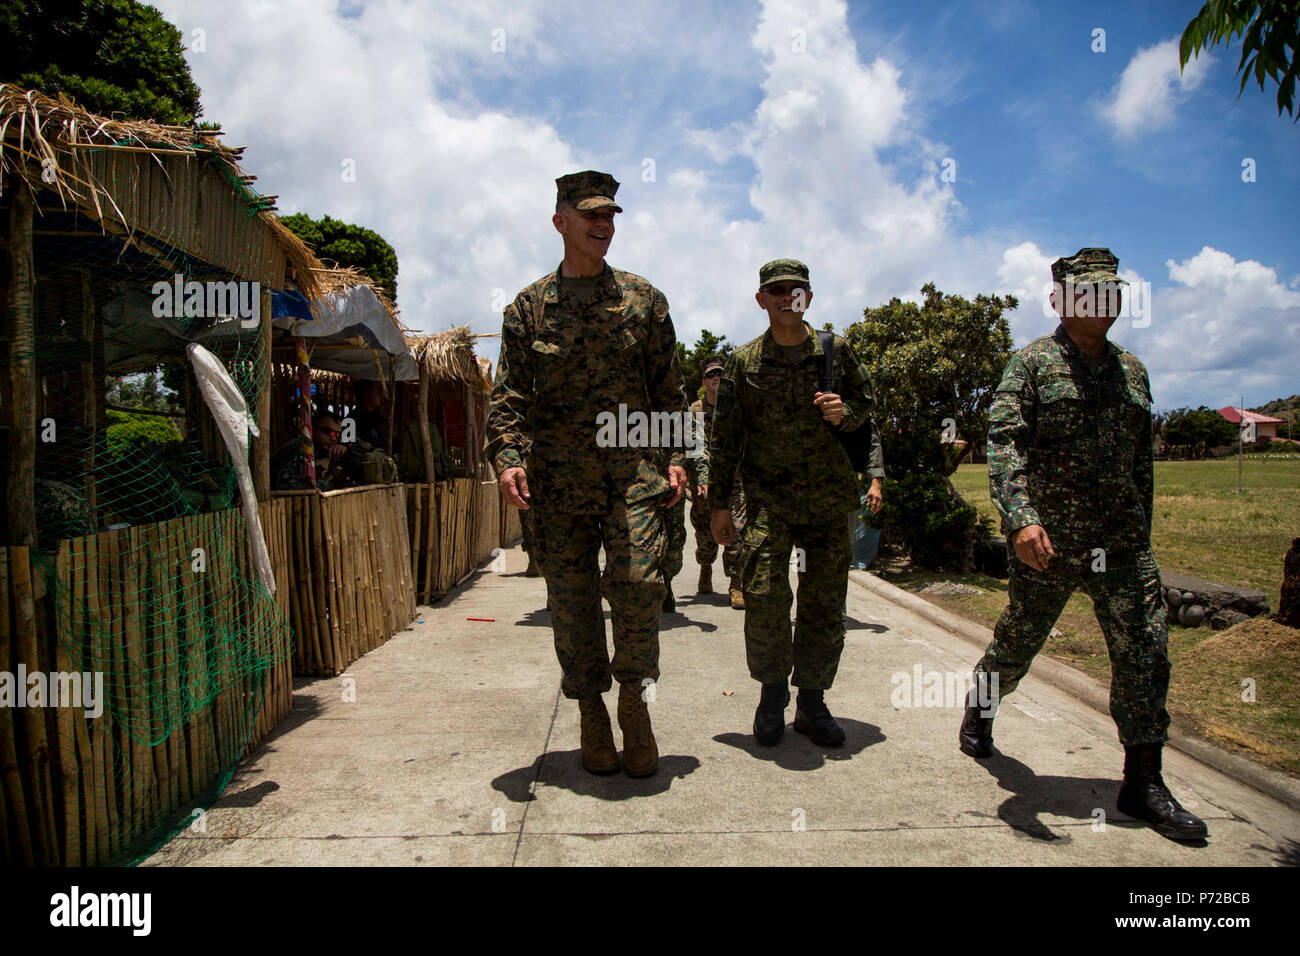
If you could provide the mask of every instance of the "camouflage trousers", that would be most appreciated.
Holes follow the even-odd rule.
[[[711,528],[711,506],[709,500],[692,500],[690,511],[690,520],[695,532],[697,563],[702,567],[710,565],[716,560],[719,546],[713,538]],[[733,494],[730,508],[737,533],[736,542],[723,548],[723,570],[726,575],[738,584],[736,573],[740,552],[740,538],[745,526],[745,500],[742,486],[737,478],[736,489]]]
[[[667,540],[664,557],[660,567],[665,583],[669,582],[681,571],[683,563],[683,553],[687,538],[685,525],[686,517],[686,499],[685,494],[673,507],[664,510],[664,515]]]
[[[745,602],[744,628],[747,662],[751,676],[762,683],[783,682],[793,673],[792,684],[803,689],[830,689],[836,673],[844,643],[842,607],[846,597],[851,546],[843,514],[832,512],[816,523],[792,525],[765,507],[751,505],[742,539],[739,574]],[[792,637],[790,619],[793,596],[789,582],[792,552],[796,547],[799,571],[797,619]]]
[[[1166,742],[1170,719],[1165,706],[1170,674],[1165,613],[1161,604],[1159,568],[1150,548],[1140,552],[1106,555],[1104,570],[1093,571],[1093,557],[1055,557],[1046,572],[1037,571],[1010,554],[1009,604],[996,623],[993,640],[974,670],[998,675],[997,694],[1002,698],[1016,689],[1074,591],[1081,588],[1093,601],[1094,612],[1106,640],[1111,667],[1110,711],[1125,746]]]
[[[521,543],[522,550],[532,558],[534,555],[535,541],[533,509],[520,511]]]
[[[579,699],[604,693],[611,688],[611,677],[621,684],[640,685],[645,679],[658,680],[659,624],[665,588],[659,576],[667,541],[663,508],[658,497],[630,503],[616,498],[605,515],[576,515],[538,511],[534,517],[535,556],[546,584],[556,652],[562,671],[562,692],[566,698]],[[609,659],[601,597],[609,601],[613,627],[614,658]],[[602,576],[597,559],[603,545],[606,566]]]

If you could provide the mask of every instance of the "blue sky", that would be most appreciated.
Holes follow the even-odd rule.
[[[170,0],[159,7],[201,50],[188,53],[209,119],[222,122],[265,192],[279,194],[282,211],[332,215],[375,228],[396,246],[400,263],[398,302],[407,325],[431,331],[468,323],[476,333],[500,331],[500,302],[556,265],[562,250],[550,223],[556,176],[587,167],[611,171],[621,182],[619,227],[609,261],[650,279],[668,295],[678,336],[691,343],[703,328],[746,342],[766,326],[751,297],[759,264],[790,255],[809,262],[817,297],[809,319],[842,327],[892,296],[916,298],[927,280],[948,292],[1016,294],[1022,304],[1011,317],[1018,346],[1055,327],[1041,307],[1050,261],[1088,245],[1109,245],[1126,277],[1151,291],[1146,319],[1120,321],[1112,336],[1148,362],[1157,406],[1251,404],[1300,391],[1300,250],[1294,225],[1300,206],[1300,127],[1276,113],[1273,88],[1237,93],[1237,47],[1217,48],[1179,75],[1175,41],[1200,2],[1097,3],[931,2],[845,4],[839,0],[767,0],[751,3],[478,2],[474,4],[281,2]],[[356,162],[355,182],[339,176],[345,160]],[[1255,182],[1242,182],[1245,159],[1253,160]],[[480,351],[495,359],[495,339],[482,338]]]

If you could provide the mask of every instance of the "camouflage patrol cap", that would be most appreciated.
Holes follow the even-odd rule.
[[[718,356],[714,356],[705,360],[701,366],[701,372],[706,372],[712,368],[725,368],[725,360]]]
[[[614,212],[623,212],[613,199],[620,185],[611,175],[591,170],[560,176],[556,181],[557,189],[557,202],[565,202],[581,211],[585,211],[600,208],[612,208]]]
[[[1119,277],[1117,273],[1118,260],[1108,248],[1088,247],[1079,250],[1074,256],[1058,258],[1051,266],[1054,281],[1058,283],[1069,281],[1077,285],[1100,283],[1128,284],[1126,280]]]
[[[808,267],[802,262],[792,259],[777,259],[764,264],[759,271],[760,289],[770,284],[780,281],[798,281],[810,285]]]

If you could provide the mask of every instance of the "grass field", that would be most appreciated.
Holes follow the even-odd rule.
[[[1300,457],[1268,459],[1247,457],[1242,474],[1243,493],[1238,495],[1238,465],[1236,459],[1155,462],[1156,491],[1152,543],[1161,570],[1194,575],[1214,581],[1262,590],[1276,608],[1282,579],[1282,560],[1293,539],[1300,535]],[[952,480],[960,493],[983,513],[997,521],[998,515],[989,498],[986,465],[961,465]]]
[[[1279,599],[1283,556],[1300,530],[1300,459],[1256,459],[1247,458],[1243,472],[1244,494],[1237,494],[1237,461],[1157,462],[1153,547],[1161,569],[1264,591],[1274,609]],[[1300,776],[1300,643],[1293,630],[1259,620],[1223,632],[1170,626],[1168,646],[1173,670],[1168,707],[1172,715],[1216,742]],[[1105,643],[1086,596],[1076,593],[1069,602],[1043,651],[1108,683],[1110,672]],[[1007,602],[1005,581],[980,575],[941,575],[929,571],[886,576],[892,583],[914,592],[937,580],[959,580],[982,591],[982,595],[920,596],[992,629]],[[962,465],[952,479],[958,490],[982,513],[998,520],[989,497],[985,465]],[[1251,704],[1241,700],[1241,679],[1255,680],[1257,700]]]

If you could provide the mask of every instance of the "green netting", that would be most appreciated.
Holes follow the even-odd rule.
[[[5,360],[34,355],[38,386],[35,486],[38,544],[33,554],[33,575],[43,579],[49,613],[41,648],[42,666],[51,675],[90,674],[90,687],[102,687],[101,716],[88,718],[64,699],[46,720],[57,745],[52,816],[67,863],[123,863],[148,855],[220,792],[254,732],[273,668],[291,652],[288,622],[273,596],[255,579],[234,469],[183,351],[187,341],[199,341],[221,359],[255,414],[267,371],[258,330],[202,314],[178,316],[167,330],[125,305],[157,301],[155,283],[245,281],[262,271],[252,258],[239,272],[219,269],[172,247],[167,236],[151,235],[134,244],[104,233],[90,218],[43,201],[33,240],[36,280],[34,308],[35,342],[12,342]]]

